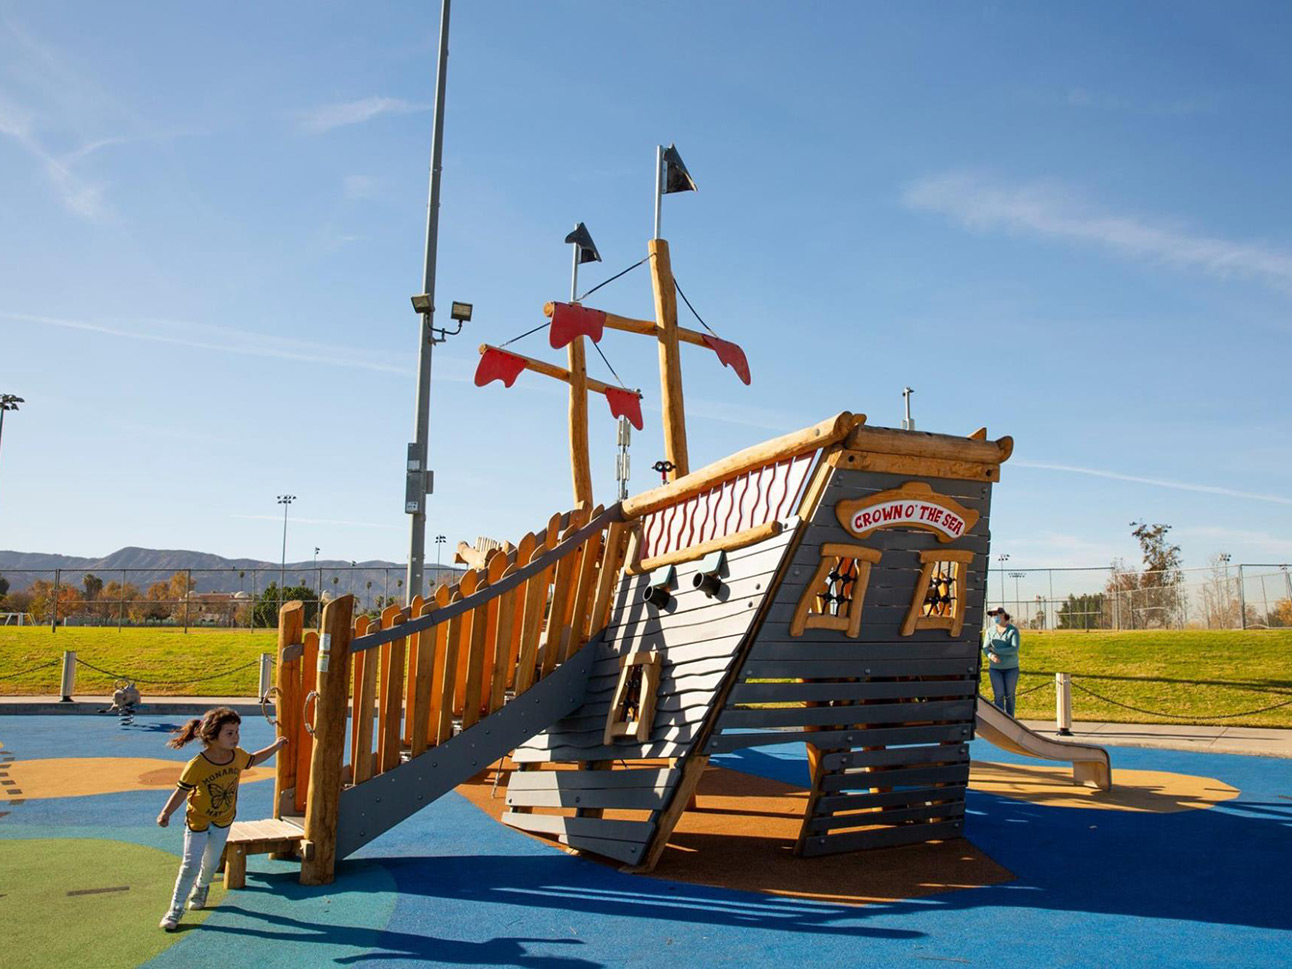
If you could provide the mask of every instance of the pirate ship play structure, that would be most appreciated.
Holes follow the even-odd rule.
[[[353,618],[350,595],[327,603],[319,632],[303,632],[300,603],[285,606],[279,627],[278,725],[293,742],[278,760],[274,819],[236,825],[229,847],[227,883],[241,885],[249,851],[299,855],[306,884],[330,882],[336,862],[508,754],[505,823],[644,871],[657,864],[712,755],[769,743],[804,742],[812,777],[796,852],[808,856],[961,836],[971,739],[976,732],[1017,752],[1073,762],[1076,782],[1108,787],[1109,761],[1102,748],[1046,741],[979,700],[979,633],[983,620],[991,489],[1013,448],[1010,437],[989,440],[984,428],[962,437],[876,427],[848,411],[691,471],[687,450],[679,343],[709,347],[748,384],[750,375],[743,351],[716,336],[679,328],[668,244],[657,233],[648,246],[656,315],[653,321],[621,317],[574,302],[547,304],[551,346],[567,349],[567,369],[494,347],[483,347],[476,383],[512,382],[526,369],[568,382],[571,466],[576,506],[511,545],[494,548],[456,583],[383,613],[379,622]],[[587,394],[605,394],[612,411],[642,425],[638,393],[587,378],[584,340],[598,341],[605,328],[655,336],[659,347],[667,483],[607,507],[594,507],[588,461]],[[671,148],[657,158],[661,195],[691,183]],[[582,226],[571,234],[575,269],[596,252]]]

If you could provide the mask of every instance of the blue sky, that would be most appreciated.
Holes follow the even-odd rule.
[[[747,348],[755,383],[747,389],[706,351],[683,348],[693,466],[847,408],[897,426],[907,383],[920,429],[967,434],[982,424],[1017,441],[993,500],[993,546],[1020,566],[1102,565],[1114,556],[1137,557],[1128,522],[1167,521],[1191,565],[1223,551],[1249,563],[1292,560],[1292,468],[1286,388],[1292,299],[1292,197],[1287,180],[1291,8],[1277,4],[993,4],[458,2],[452,22],[438,296],[476,304],[468,330],[436,352],[433,391],[431,535],[517,537],[569,503],[563,387],[535,375],[477,390],[471,383],[479,342],[502,342],[541,322],[542,303],[568,295],[567,230],[585,220],[606,261],[582,273],[588,286],[640,259],[651,234],[653,145],[675,140],[701,191],[665,199],[664,226],[678,280],[708,324]],[[194,4],[0,3],[0,388],[29,402],[5,421],[0,466],[0,548],[99,556],[128,544],[278,559],[281,524],[274,496],[295,493],[287,558],[403,559],[408,548],[402,470],[412,419],[417,322],[407,297],[420,288],[438,4]],[[634,491],[650,486],[661,445],[655,348],[641,337],[609,333],[602,346],[618,373],[645,392],[647,429],[633,438]],[[653,315],[645,267],[600,291],[592,303],[630,317]],[[613,499],[614,421],[596,399],[591,432],[597,497]],[[515,349],[559,362],[538,333]]]

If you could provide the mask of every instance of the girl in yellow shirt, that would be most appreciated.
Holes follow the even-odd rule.
[[[210,709],[201,719],[192,719],[173,735],[167,745],[177,750],[196,738],[202,741],[205,749],[185,765],[177,786],[156,820],[159,826],[166,827],[173,812],[187,798],[183,855],[169,910],[160,923],[160,928],[173,932],[178,926],[190,888],[189,907],[202,910],[235,815],[239,776],[241,772],[267,760],[288,741],[285,737],[252,754],[239,747],[241,717],[227,706]]]

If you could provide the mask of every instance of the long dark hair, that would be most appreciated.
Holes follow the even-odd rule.
[[[223,727],[228,723],[241,724],[241,716],[230,707],[216,707],[207,711],[202,718],[193,718],[172,734],[171,739],[167,741],[167,746],[177,749],[181,748],[193,740],[199,738],[208,746],[214,743]]]

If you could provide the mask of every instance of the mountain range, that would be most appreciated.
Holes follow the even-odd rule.
[[[198,551],[126,547],[100,558],[0,550],[0,572],[13,592],[24,591],[36,579],[54,580],[54,570],[63,570],[61,581],[79,586],[85,574],[92,573],[107,582],[124,580],[140,588],[168,579],[175,572],[192,570],[196,592],[256,591],[279,579],[280,564],[251,558],[232,559]],[[398,595],[407,566],[382,560],[355,562],[321,559],[285,563],[285,585],[320,585],[325,589],[346,592]],[[437,582],[441,573],[447,580],[462,570],[448,565],[438,568],[432,564],[427,569],[428,582]]]

